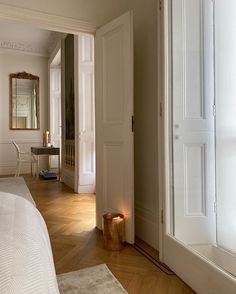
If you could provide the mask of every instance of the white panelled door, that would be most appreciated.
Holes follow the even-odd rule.
[[[173,54],[173,137],[174,167],[174,234],[176,238],[188,244],[198,244],[215,243],[216,239],[216,228],[214,207],[215,199],[215,160],[214,156],[215,152],[214,141],[214,40],[213,17],[213,2],[209,0],[176,0],[172,2],[172,30],[173,38],[172,42]]]
[[[50,123],[51,143],[52,143],[54,147],[61,147],[61,69],[62,68],[59,67],[55,68],[50,68]],[[58,157],[56,156],[51,156],[50,160],[51,162],[51,167],[53,168],[57,168],[58,166]]]
[[[97,170],[96,175],[97,179],[96,183],[97,205],[97,227],[102,228],[102,215],[107,212],[119,212],[125,214],[126,226],[126,241],[134,244],[134,175],[132,119],[133,111],[133,36],[132,13],[128,12],[97,30],[96,34],[95,43],[96,83],[96,161]]]
[[[78,53],[79,69],[79,138],[79,153],[78,157],[79,165],[78,193],[95,193],[95,104],[94,81],[94,36],[90,34],[84,34],[80,33],[78,37],[79,44],[78,45],[79,55]]]

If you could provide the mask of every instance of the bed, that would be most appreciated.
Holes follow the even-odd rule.
[[[50,294],[59,293],[56,277],[52,254],[50,242],[45,222],[36,207],[29,201],[20,196],[2,192],[0,192],[0,294]]]
[[[26,199],[31,202],[35,207],[36,205],[36,204],[29,190],[23,177],[16,177],[18,178],[12,177],[9,177],[5,178],[0,178],[0,192],[4,192],[13,194],[18,195]]]

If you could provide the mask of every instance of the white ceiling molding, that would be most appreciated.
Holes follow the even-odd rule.
[[[78,32],[93,33],[95,32],[96,26],[84,21],[76,20],[78,19],[68,18],[64,17],[28,9],[11,6],[3,4],[0,4],[0,18],[16,21],[18,21],[29,24],[33,25],[40,28],[49,30],[62,32],[65,33],[78,34]]]
[[[48,48],[44,46],[40,46],[29,43],[23,42],[19,42],[8,40],[0,40],[0,48],[3,49],[11,50],[15,52],[22,52],[26,53],[40,56],[47,57],[49,56]]]

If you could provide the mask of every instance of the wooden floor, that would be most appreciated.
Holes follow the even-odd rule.
[[[127,246],[120,252],[111,252],[107,251],[103,248],[102,235],[95,227],[95,195],[79,195],[75,194],[63,184],[58,182],[38,182],[29,176],[25,176],[25,179],[38,208],[42,214],[46,222],[50,236],[55,265],[57,273],[63,273],[76,270],[87,267],[105,263],[125,288],[130,294],[137,293],[143,294],[160,293],[176,294],[181,293],[195,293],[175,275],[169,276],[164,273],[138,252],[131,246]]]

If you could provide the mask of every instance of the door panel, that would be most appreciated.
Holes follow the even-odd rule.
[[[126,226],[126,241],[130,243],[134,243],[134,195],[133,172],[133,139],[132,126],[133,104],[133,42],[132,13],[128,12],[97,30],[96,35],[96,119],[96,153],[97,159],[96,163],[97,169],[96,173],[97,177],[96,189],[97,195],[97,227],[102,228],[102,215],[107,212],[119,212],[125,214]]]
[[[54,147],[61,147],[61,68],[59,67],[57,68],[50,68],[50,123],[51,139],[51,143],[52,143]],[[51,156],[50,161],[52,169],[53,168],[57,168],[58,166],[58,156]]]
[[[78,48],[79,52],[79,118],[79,155],[78,153],[79,160],[79,164],[78,169],[79,169],[78,192],[81,193],[95,193],[95,102],[94,79],[94,36],[86,34],[79,34],[79,44]]]
[[[187,244],[198,244],[215,243],[216,226],[215,222],[214,203],[214,193],[213,195],[214,183],[211,179],[214,179],[214,135],[211,136],[207,133],[199,135],[194,133],[192,134],[187,134],[187,138],[185,137],[174,142],[174,154],[175,158],[174,163],[174,198],[175,221],[174,228],[174,236]]]
[[[174,178],[174,205],[175,217],[174,232],[176,237],[187,244],[208,243],[215,243],[216,234],[214,204],[215,200],[214,129],[214,49],[213,45],[214,41],[213,20],[213,5],[211,0],[204,1],[200,0],[178,0],[172,1],[173,29],[173,130]]]

